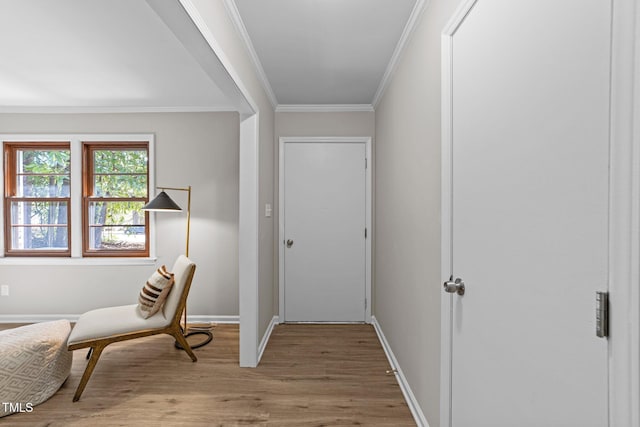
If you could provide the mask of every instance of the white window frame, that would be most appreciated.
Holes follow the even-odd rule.
[[[83,226],[82,221],[82,185],[83,141],[102,142],[148,142],[148,177],[149,197],[151,198],[155,188],[155,140],[153,134],[119,134],[0,134],[0,142],[31,142],[36,143],[41,141],[62,142],[69,142],[71,153],[71,257],[6,257],[4,243],[4,227],[0,227],[0,265],[117,265],[140,265],[155,264],[156,257],[155,215],[149,215],[149,257],[82,257]],[[3,156],[3,172],[0,176],[0,187],[4,189],[4,176],[6,168],[6,160]],[[0,208],[0,221],[4,224],[4,210]]]

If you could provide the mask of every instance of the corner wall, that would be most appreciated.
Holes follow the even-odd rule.
[[[275,312],[273,304],[274,280],[274,220],[264,216],[265,203],[273,204],[274,192],[274,160],[275,156],[274,129],[274,107],[269,100],[251,59],[224,4],[224,0],[185,0],[185,3],[192,4],[224,53],[237,76],[254,103],[253,108],[257,110],[259,123],[258,124],[259,143],[258,150],[258,183],[259,187],[258,204],[259,221],[258,226],[258,257],[257,322],[257,340],[256,347],[268,331]]]
[[[180,187],[192,186],[192,216],[190,256],[198,266],[189,298],[188,311],[190,316],[238,316],[238,193],[239,177],[238,164],[239,118],[237,113],[147,113],[141,114],[0,114],[0,133],[128,133],[155,133],[155,164],[156,184]],[[76,315],[95,308],[117,305],[135,304],[141,287],[154,269],[153,265],[118,266],[72,265],[46,266],[7,265],[0,262],[0,275],[3,284],[11,285],[10,297],[0,297],[0,315]],[[179,254],[184,253],[186,213],[156,215],[157,265],[165,264],[170,267]],[[186,195],[176,191],[170,195],[181,206],[186,206]]]
[[[376,234],[375,259],[375,316],[430,426],[439,426],[440,378],[440,300],[441,284],[440,261],[440,196],[441,95],[440,56],[441,31],[459,4],[459,0],[430,0],[410,41],[404,50],[392,79],[376,109],[376,171],[375,230]]]

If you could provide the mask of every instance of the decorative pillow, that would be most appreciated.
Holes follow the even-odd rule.
[[[139,298],[139,308],[144,319],[151,317],[161,309],[174,283],[174,274],[167,271],[166,267],[163,265],[155,271],[147,281],[140,293]]]

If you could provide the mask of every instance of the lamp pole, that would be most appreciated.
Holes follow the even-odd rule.
[[[190,219],[191,213],[190,215],[191,201],[191,191],[192,187],[190,185],[184,188],[180,187],[155,187],[163,191],[166,190],[185,191],[188,193],[187,208],[187,226],[186,243],[185,256],[189,257],[190,230]]]
[[[188,193],[187,210],[187,230],[186,241],[185,256],[189,258],[190,228],[191,206],[191,186],[186,187],[155,187],[163,191],[153,200],[145,205],[142,209],[152,211],[182,211],[182,210],[163,190],[184,191]],[[202,342],[195,345],[191,345],[191,348],[197,348],[207,344],[211,341],[213,337],[210,330],[197,330],[191,333],[188,331],[187,316],[187,304],[185,300],[185,304],[183,314],[184,328],[183,333],[185,337],[192,335],[199,334],[206,335],[207,339]],[[176,340],[175,346],[179,348],[183,348]]]

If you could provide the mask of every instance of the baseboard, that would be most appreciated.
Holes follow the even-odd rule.
[[[188,323],[207,323],[230,324],[239,324],[239,316],[237,315],[188,315],[187,318]]]
[[[75,322],[81,316],[78,314],[21,314],[17,315],[0,315],[0,323],[37,323],[65,319],[69,320],[71,322]],[[236,315],[230,316],[198,315],[188,315],[188,323],[210,323],[239,324],[239,316]]]
[[[429,427],[428,422],[421,409],[403,373],[379,324],[374,315],[371,322],[376,332],[387,357],[392,368],[396,374],[396,378],[413,417],[416,423],[419,427]]]
[[[39,323],[43,322],[67,319],[71,322],[75,322],[81,316],[78,314],[20,314],[18,315],[0,315],[0,323],[16,323],[20,324],[25,323]]]
[[[259,363],[269,340],[274,327],[279,323],[279,316],[273,316],[265,332],[259,345],[258,352],[258,363]]]

